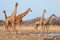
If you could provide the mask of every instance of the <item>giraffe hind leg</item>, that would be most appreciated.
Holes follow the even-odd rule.
[[[46,24],[46,33],[48,33],[48,26]]]
[[[14,32],[15,31],[14,22],[12,22],[12,31]]]
[[[37,29],[39,25],[40,24],[36,24],[36,27],[35,28]]]
[[[17,30],[16,30],[14,22],[12,22],[12,32],[17,32]]]

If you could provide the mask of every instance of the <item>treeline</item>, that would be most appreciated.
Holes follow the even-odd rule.
[[[49,25],[60,25],[60,17],[55,17],[57,18],[54,17],[50,19],[52,20],[49,21]],[[34,23],[40,19],[40,18],[39,16],[36,20],[36,18],[28,20],[22,22],[22,24],[29,25],[29,24],[33,25]],[[44,20],[46,20],[45,18]]]
[[[1,20],[0,21],[0,26],[5,25],[5,21]]]
[[[33,24],[41,18],[39,16],[36,20],[36,18],[24,21],[23,20],[21,24],[24,25],[35,25]],[[52,18],[49,22],[50,25],[60,25],[60,17],[58,17],[54,18],[56,17]],[[5,25],[5,21],[1,20],[0,21],[0,26]],[[45,19],[44,18],[44,20],[45,20]]]

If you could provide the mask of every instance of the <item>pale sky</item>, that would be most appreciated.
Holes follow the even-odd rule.
[[[10,16],[12,13],[14,9],[15,4],[17,1],[19,5],[18,6],[17,11],[17,15],[21,13],[22,13],[29,8],[33,9],[32,10],[32,12],[29,12],[23,19],[23,20],[27,20],[32,19],[38,16],[39,17],[41,17],[43,10],[44,9],[46,9],[47,13],[46,11],[45,18],[46,18],[52,14],[53,13],[57,14],[55,15],[59,17],[60,15],[60,0],[0,0],[0,20],[5,20],[5,17],[3,13],[3,10],[6,10],[7,14],[7,16]]]

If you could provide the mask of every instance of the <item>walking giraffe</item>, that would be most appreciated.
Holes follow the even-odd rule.
[[[49,22],[53,16],[56,17],[56,16],[57,15],[53,14],[45,20],[44,25],[45,26],[47,27],[49,24]]]
[[[38,21],[35,22],[36,27],[35,28],[37,29],[39,25],[43,26],[44,18],[45,12],[46,14],[46,8],[45,10],[44,8],[43,13],[41,17]]]
[[[18,15],[16,18],[16,20],[15,20],[18,25],[20,25],[22,21],[22,18],[28,14],[28,12],[32,12],[32,10],[30,8],[28,9],[24,12],[23,13]]]
[[[57,15],[53,14],[45,20],[44,24],[43,25],[45,29],[46,27],[46,32],[49,24],[49,22],[53,16],[56,17],[56,16]]]
[[[14,25],[15,21],[16,15],[18,3],[16,3],[14,10],[11,16],[7,17],[5,21],[6,22],[6,26],[5,27],[6,31],[8,31],[8,26],[10,22],[12,25],[13,30],[12,31],[16,30],[15,29],[15,23]]]

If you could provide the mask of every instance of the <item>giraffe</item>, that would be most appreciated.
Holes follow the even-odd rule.
[[[8,18],[5,10],[3,10],[3,12],[5,16],[5,20]],[[9,21],[9,26],[12,26],[11,25],[11,23]],[[11,27],[10,27],[10,28],[11,28]]]
[[[6,31],[8,31],[8,26],[10,22],[12,25],[13,30],[12,31],[16,30],[15,29],[15,23],[14,25],[15,21],[16,15],[18,3],[16,1],[16,4],[13,12],[11,16],[7,17],[5,21],[6,22],[6,26],[5,27]]]
[[[35,21],[36,27],[35,26],[36,30],[39,25],[43,26],[41,25],[43,25],[44,17],[44,16],[46,12],[46,8],[45,10],[44,8],[43,13],[40,19],[36,22]]]
[[[47,27],[48,24],[49,26],[49,22],[53,16],[56,17],[55,13],[54,15],[53,13],[51,16],[46,19],[43,25]]]
[[[44,27],[45,28],[46,28],[47,33],[48,31],[47,30],[49,23],[49,22],[53,16],[56,17],[56,16],[57,15],[53,14],[45,20],[43,25]]]
[[[29,7],[26,11],[21,14],[20,13],[17,17],[16,15],[16,22],[18,25],[21,24],[22,20],[22,18],[28,14],[28,12],[32,12],[32,11]]]

